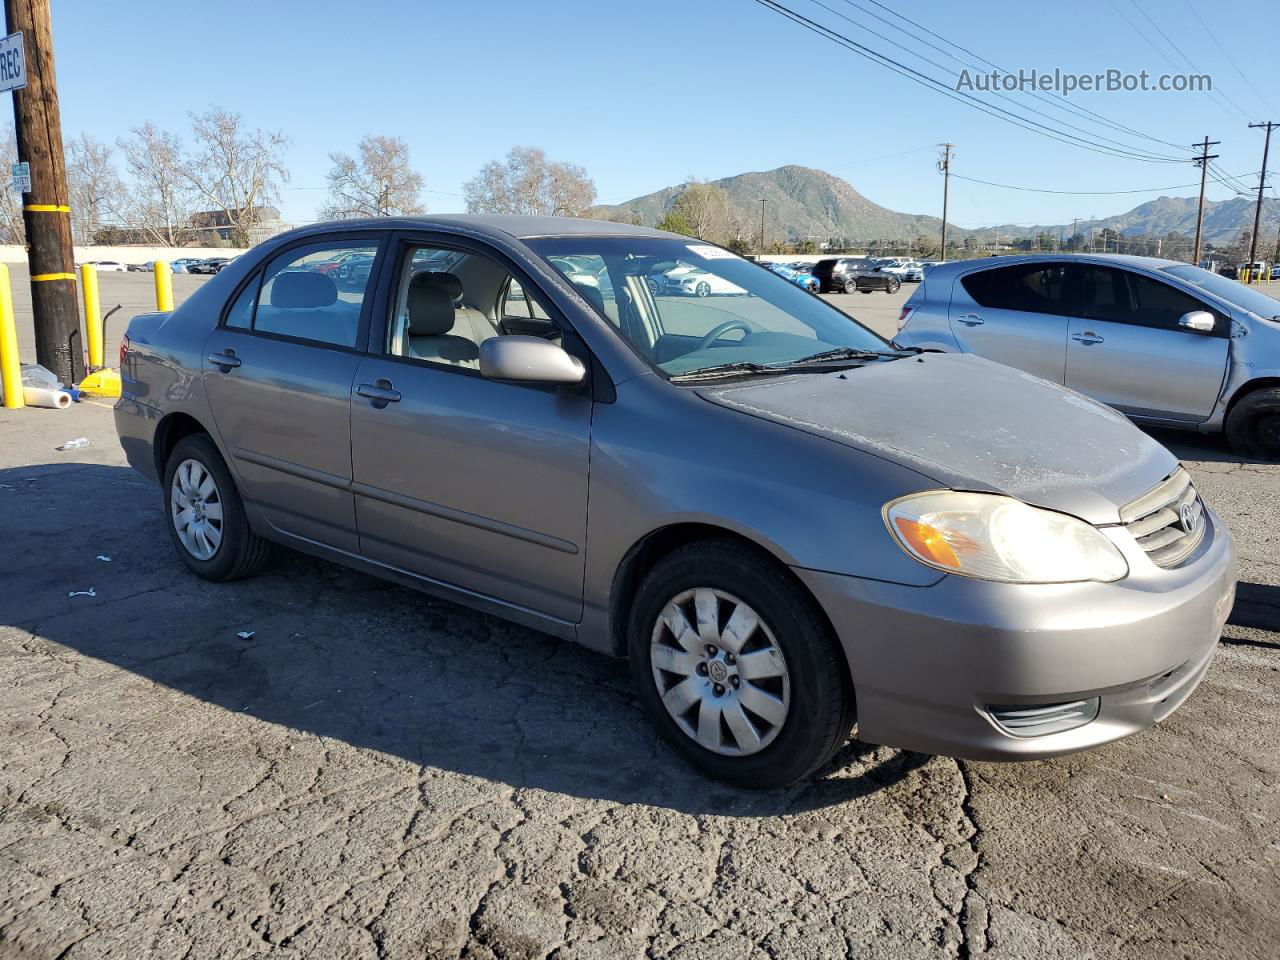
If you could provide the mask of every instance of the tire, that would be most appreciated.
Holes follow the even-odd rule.
[[[212,440],[206,434],[193,434],[180,439],[170,454],[165,467],[163,489],[166,523],[172,542],[179,556],[192,572],[204,579],[216,582],[230,581],[247,577],[259,571],[269,558],[270,543],[250,530],[242,502],[228,469]],[[182,497],[183,480],[174,478],[180,468],[193,463],[211,479],[213,492],[204,494],[199,505],[192,507],[190,499]],[[196,511],[206,518],[204,540],[197,534],[187,535],[187,543],[179,529],[184,514],[190,530],[190,515]],[[220,527],[216,527],[219,540],[211,553],[205,555],[199,545],[208,546],[212,540],[207,528],[215,525],[212,508],[216,502],[221,508]],[[185,476],[197,476],[194,466]]]
[[[1227,441],[1233,451],[1244,456],[1273,461],[1280,461],[1280,387],[1262,387],[1248,394],[1235,403],[1226,421],[1224,430]]]
[[[700,298],[705,298],[710,294],[711,290],[709,285],[705,280],[697,284],[695,291],[696,296]]]
[[[901,281],[896,279],[889,280],[887,287],[887,293],[892,294],[896,293],[901,288]]]
[[[855,279],[849,279],[844,282],[843,291],[846,294],[851,294],[857,291],[857,284]]]
[[[766,789],[788,785],[824,766],[847,739],[854,721],[854,697],[846,663],[827,621],[811,597],[776,563],[747,546],[729,541],[710,540],[684,546],[659,562],[644,579],[635,598],[628,626],[628,657],[643,709],[659,732],[690,765],[706,776],[740,787]],[[713,662],[700,638],[685,641],[698,652],[690,654],[677,645],[664,617],[678,600],[684,621],[694,625],[700,596],[710,595],[722,636],[734,640],[727,630],[733,611],[746,603],[759,620],[738,648],[744,664],[748,654],[768,655],[753,662],[757,683],[736,672],[743,668],[725,645]],[[706,708],[714,726],[707,726],[718,746],[703,746],[694,727]],[[655,668],[653,656],[659,647],[672,650],[661,658],[674,666],[673,672]],[[664,704],[664,694],[676,705],[696,694],[679,718]],[[775,724],[751,710],[762,705],[782,718]],[[781,676],[764,676],[781,663]],[[751,730],[745,737],[741,734],[744,716]],[[686,694],[671,694],[680,685]]]
[[[659,285],[656,279],[652,277],[647,277],[645,281],[651,295],[656,297],[660,293]]]

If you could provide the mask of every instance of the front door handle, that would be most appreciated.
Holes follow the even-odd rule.
[[[973,313],[962,315],[958,318],[961,323],[970,326],[975,326],[983,324],[986,321],[980,316]]]
[[[226,372],[233,368],[239,367],[242,361],[234,355],[234,351],[229,349],[222,353],[213,353],[207,356],[207,360],[222,369],[222,372]]]
[[[1083,344],[1090,345],[1104,342],[1104,338],[1090,331],[1083,332],[1072,335],[1072,339]]]
[[[389,403],[401,401],[401,394],[393,388],[391,381],[384,379],[379,379],[373,384],[364,383],[357,386],[356,391],[358,395],[369,399],[374,407],[381,409]]]

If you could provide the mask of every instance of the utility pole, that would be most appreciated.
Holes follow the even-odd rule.
[[[13,100],[18,160],[30,164],[31,190],[22,194],[34,319],[37,361],[67,383],[77,383],[84,375],[71,234],[69,199],[54,70],[49,0],[4,0],[8,31],[23,33],[28,86],[14,91]]]
[[[938,162],[938,169],[944,174],[944,190],[941,233],[941,249],[940,258],[942,262],[946,262],[947,254],[947,228],[948,206],[949,180],[950,166],[954,144],[950,143],[945,143],[941,145],[943,152]]]
[[[1073,253],[1078,251],[1077,236],[1078,238],[1078,218],[1073,218],[1073,231],[1071,239],[1071,249]]]
[[[1194,247],[1193,264],[1198,266],[1201,258],[1202,235],[1204,212],[1205,193],[1208,161],[1219,156],[1208,154],[1208,147],[1221,143],[1217,141],[1209,141],[1207,135],[1201,143],[1192,145],[1201,149],[1201,155],[1193,160],[1201,168],[1201,177],[1197,223]]]
[[[1263,200],[1263,195],[1266,179],[1270,137],[1272,130],[1280,125],[1280,123],[1268,122],[1256,124],[1248,124],[1251,129],[1265,129],[1265,135],[1263,161],[1259,176],[1259,182],[1254,225],[1250,246],[1249,261],[1249,275],[1250,283],[1254,282],[1253,264],[1256,260],[1256,254],[1258,242],[1258,234],[1261,227],[1261,216]]]
[[[767,198],[762,198],[758,200],[761,204],[761,218],[760,239],[759,256],[763,256],[765,251],[765,214]]]

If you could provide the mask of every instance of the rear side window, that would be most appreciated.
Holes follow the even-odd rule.
[[[271,261],[261,275],[263,282],[251,281],[228,310],[224,326],[330,345],[350,348],[356,345],[363,300],[370,281],[378,249],[375,244],[311,244],[288,250]]]
[[[982,307],[1057,315],[1068,314],[1068,290],[1066,265],[1061,264],[1022,264],[972,273],[961,278],[962,287]]]

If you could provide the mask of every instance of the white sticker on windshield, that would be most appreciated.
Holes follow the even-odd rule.
[[[689,244],[685,246],[692,253],[706,259],[740,259],[737,254],[721,248],[709,245],[693,244]]]

